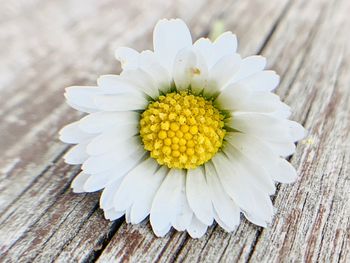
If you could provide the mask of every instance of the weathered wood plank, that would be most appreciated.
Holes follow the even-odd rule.
[[[5,50],[0,69],[6,69],[0,78],[0,124],[1,146],[5,156],[0,162],[0,259],[6,262],[25,261],[48,262],[54,260],[60,262],[97,260],[103,262],[111,260],[139,262],[152,261],[201,261],[214,262],[251,261],[256,262],[303,261],[346,262],[349,257],[350,209],[349,205],[350,129],[350,96],[348,72],[350,68],[350,41],[346,39],[346,30],[350,24],[346,11],[350,6],[347,0],[276,1],[245,1],[235,2],[198,0],[189,7],[187,2],[181,0],[170,2],[154,0],[140,2],[77,0],[74,5],[67,1],[50,1],[33,0],[13,6],[10,2],[0,12],[4,19],[0,19],[0,39],[14,44]],[[183,233],[172,232],[162,239],[155,238],[147,222],[134,226],[125,224],[122,220],[113,223],[105,220],[98,206],[98,194],[73,194],[68,186],[79,168],[65,165],[60,158],[67,147],[58,142],[56,133],[60,127],[79,116],[63,104],[63,87],[74,84],[91,85],[99,74],[115,72],[120,68],[112,56],[114,48],[121,45],[130,45],[140,50],[151,47],[151,31],[156,19],[163,17],[181,17],[187,21],[197,36],[208,33],[209,24],[219,16],[229,29],[238,34],[240,42],[240,52],[244,55],[261,52],[269,58],[269,64],[283,76],[281,85],[277,91],[295,110],[293,118],[303,122],[310,132],[310,139],[298,145],[298,150],[292,159],[302,177],[296,184],[280,186],[274,204],[278,209],[273,226],[263,230],[244,221],[234,234],[226,234],[215,224],[201,240],[193,240]],[[34,36],[26,42],[28,33]]]
[[[329,166],[347,169],[349,162],[342,162],[342,157],[349,148],[348,144],[338,148],[340,152],[334,152],[327,146],[330,144],[349,142],[349,137],[348,133],[342,137],[333,137],[337,132],[344,133],[344,128],[349,126],[349,91],[346,85],[339,86],[343,96],[343,104],[338,106],[338,112],[339,120],[347,120],[343,127],[333,122],[334,115],[330,116],[320,111],[320,105],[326,109],[328,105],[334,108],[334,104],[331,100],[333,89],[329,79],[335,80],[339,70],[339,65],[345,54],[336,54],[334,50],[343,51],[345,41],[336,37],[337,32],[333,32],[335,28],[340,28],[343,23],[336,14],[344,7],[334,7],[334,2],[323,3],[319,1],[309,1],[307,6],[294,5],[279,25],[263,52],[276,57],[272,63],[278,68],[285,69],[284,79],[278,91],[288,102],[295,109],[294,118],[303,121],[310,131],[310,135],[315,141],[312,148],[320,147],[319,155],[315,156],[314,152],[308,152],[308,144],[299,144],[297,153],[292,159],[293,164],[298,165],[298,170],[301,175],[301,180],[292,186],[282,185],[276,197],[275,205],[278,209],[273,226],[257,233],[251,245],[247,250],[248,242],[243,241],[244,246],[239,250],[241,242],[251,232],[250,228],[240,227],[234,236],[225,236],[217,231],[208,238],[208,242],[195,243],[188,242],[177,259],[191,262],[200,256],[209,262],[222,261],[226,262],[251,260],[255,262],[280,262],[281,260],[302,262],[303,260],[316,261],[319,253],[330,253],[321,262],[328,262],[335,254],[319,248],[317,243],[304,244],[305,240],[321,239],[325,235],[332,243],[337,238],[339,243],[335,245],[334,252],[341,250],[342,242],[347,241],[348,226],[345,220],[341,226],[329,222],[326,215],[319,217],[320,222],[315,220],[319,208],[310,204],[315,201],[325,203],[326,211],[332,208],[329,203],[340,199],[325,195],[323,191],[319,191],[319,187],[326,187],[330,193],[340,192],[342,199],[337,210],[338,218],[348,218],[350,210],[346,207],[349,187],[344,181],[349,180],[348,174],[343,171],[338,175],[338,171],[325,168]],[[329,119],[330,125],[323,129],[330,131],[337,127],[329,142],[313,131],[317,123]],[[328,15],[319,12],[322,23],[313,12],[318,9],[328,10]],[[339,175],[339,182],[344,183],[341,190],[333,185],[334,181]],[[315,232],[304,233],[305,228],[315,228]],[[304,204],[309,204],[309,210],[301,211]],[[215,244],[219,242],[228,244],[223,248]],[[325,173],[329,175],[330,180],[322,180]],[[287,54],[296,54],[295,61]],[[332,225],[331,229],[325,229],[326,225]],[[347,257],[343,255],[342,260],[344,263]],[[277,50],[281,50],[285,54],[280,54]],[[305,187],[308,191],[305,197]],[[286,38],[286,31],[290,32]],[[314,38],[318,31],[318,38]],[[304,53],[308,53],[303,60]],[[315,168],[310,170],[310,165]],[[284,243],[284,238],[289,241]],[[323,64],[325,68],[318,66]],[[304,43],[306,47],[301,48]],[[327,156],[322,157],[321,153]]]
[[[76,17],[68,16],[65,23],[59,21],[52,25],[54,28],[52,34],[63,31],[60,35],[66,42],[65,46],[60,46],[62,41],[57,42],[55,51],[48,44],[51,34],[44,34],[48,40],[41,42],[45,48],[36,44],[30,45],[30,51],[35,48],[49,50],[42,55],[37,56],[34,62],[29,64],[24,70],[24,74],[14,87],[10,86],[4,89],[4,96],[0,96],[0,120],[1,148],[5,153],[1,163],[2,167],[11,167],[0,175],[0,190],[2,197],[0,204],[0,211],[4,210],[25,189],[35,180],[36,176],[46,169],[48,164],[54,160],[58,153],[68,147],[57,141],[57,132],[63,125],[77,118],[78,114],[65,105],[63,97],[64,87],[71,85],[90,85],[94,83],[99,74],[114,72],[119,67],[113,56],[114,47],[119,46],[126,42],[130,41],[130,35],[124,28],[135,28],[136,33],[132,36],[134,41],[141,40],[151,29],[157,19],[152,17],[150,11],[146,17],[140,16],[131,23],[130,19],[119,19],[116,25],[114,17],[120,17],[123,10],[110,8],[119,3],[108,1],[100,2],[101,8],[97,10],[101,17],[88,15],[80,17],[79,22],[74,22]],[[53,19],[48,15],[58,10],[65,12],[57,1],[50,4],[45,4],[46,8],[40,11],[47,13],[47,17],[32,21],[32,17],[26,17],[20,24],[29,24],[32,28],[22,28],[25,32],[35,35],[36,29],[43,23],[49,23]],[[133,14],[138,7],[129,4],[123,4],[124,11]],[[61,28],[62,24],[77,23],[69,30],[65,31]],[[26,70],[33,71],[27,68],[35,68],[35,73],[26,74]],[[158,9],[159,14],[169,8],[164,4],[164,9]],[[103,37],[97,37],[101,32],[103,32]],[[24,38],[21,45],[27,44]],[[13,180],[20,176],[22,180]],[[142,21],[143,17],[148,22]],[[16,78],[16,73],[11,77]],[[145,43],[144,39],[139,43]],[[49,116],[47,112],[53,112]],[[108,49],[108,52],[101,52]],[[41,21],[45,19],[49,21]]]
[[[9,81],[3,85],[1,100],[1,105],[0,117],[1,148],[4,153],[2,161],[10,164],[17,160],[17,164],[11,171],[1,174],[0,185],[2,196],[0,207],[0,211],[6,208],[35,178],[39,174],[44,171],[50,162],[54,160],[58,153],[66,147],[56,141],[57,131],[61,125],[75,118],[78,114],[68,111],[68,107],[63,106],[62,93],[64,87],[76,81],[80,82],[86,78],[79,72],[76,76],[64,73],[71,70],[73,61],[68,60],[64,63],[57,63],[67,57],[71,57],[71,48],[59,46],[63,41],[55,41],[59,35],[73,46],[77,45],[78,38],[73,42],[75,38],[69,37],[70,32],[62,29],[63,21],[69,22],[75,17],[69,16],[64,17],[62,7],[57,3],[43,1],[39,4],[40,8],[24,16],[20,16],[14,26],[16,30],[7,40],[14,45],[9,45],[7,54],[12,54],[4,63],[11,69],[15,61],[16,69],[9,74]],[[1,32],[11,32],[13,28],[2,25]],[[10,48],[17,50],[18,60],[14,58]],[[88,49],[88,43],[79,45],[83,51]],[[77,28],[73,29],[73,35],[79,33]],[[26,41],[28,35],[32,35],[31,41]],[[90,66],[86,66],[81,72],[85,72]],[[47,112],[53,112],[49,117]],[[21,177],[20,181],[13,179]],[[38,33],[38,28],[42,30]],[[97,45],[97,50],[101,45]]]
[[[348,84],[350,79],[347,73],[349,64],[348,50],[350,46],[343,31],[350,22],[346,14],[341,11],[350,9],[349,1],[335,1],[328,4],[319,22],[320,26],[305,57],[304,61],[289,93],[288,99],[292,105],[304,114],[307,108],[305,125],[309,130],[311,141],[301,145],[301,149],[294,158],[300,161],[299,169],[302,175],[299,181],[288,191],[283,191],[286,186],[281,187],[281,192],[276,199],[276,206],[280,208],[280,213],[271,229],[263,231],[252,256],[252,260],[258,260],[268,256],[270,260],[277,261],[281,258],[288,258],[295,261],[322,262],[346,262],[349,258],[349,249],[344,249],[344,243],[349,248],[349,224],[348,220],[350,215],[349,202],[350,177],[348,172],[350,163],[350,139],[349,135],[350,119],[350,92]],[[309,95],[309,104],[301,104],[300,95],[302,90]]]
[[[5,174],[5,179],[2,183],[3,188],[17,199],[1,216],[2,228],[4,239],[1,245],[1,251],[4,252],[16,242],[19,242],[17,254],[12,252],[13,259],[20,257],[23,254],[27,258],[34,258],[41,250],[43,244],[50,244],[49,240],[56,231],[55,227],[47,230],[46,238],[42,236],[41,228],[50,224],[49,220],[41,219],[44,214],[48,214],[47,218],[54,217],[60,223],[66,220],[67,214],[63,213],[58,219],[56,212],[63,206],[68,204],[66,198],[62,198],[53,204],[51,200],[56,198],[62,194],[61,185],[54,181],[48,182],[46,181],[55,174],[61,174],[62,162],[57,166],[60,168],[53,170],[47,170],[50,165],[50,160],[45,158],[40,164],[40,168],[44,169],[42,173],[33,169],[28,174],[28,183],[30,187],[21,196],[21,187],[18,192],[12,193],[19,187],[8,188],[13,182],[13,176],[20,175],[24,177],[23,170],[28,168],[19,167],[22,169],[16,174],[11,174],[11,178],[9,178],[9,173]],[[43,106],[55,108],[60,110],[52,115],[45,116],[47,111],[38,111],[39,115],[37,119],[31,120],[34,124],[32,133],[30,134],[23,132],[23,141],[28,144],[18,147],[14,140],[8,140],[10,147],[6,153],[13,153],[14,157],[21,150],[25,150],[28,155],[28,148],[33,140],[38,134],[36,129],[50,130],[50,134],[42,140],[51,151],[55,153],[55,157],[66,148],[60,143],[57,144],[56,136],[57,131],[64,123],[76,118],[77,113],[67,119],[68,108],[62,99],[62,90],[66,85],[57,80],[52,84],[48,84],[49,90],[41,94],[46,100],[42,98],[42,103],[33,103],[28,106],[28,109],[33,110]],[[149,16],[155,15],[154,11],[148,6],[148,15],[144,16],[140,16],[137,20],[133,19],[135,33],[132,37],[132,41],[145,44],[147,42],[142,38],[148,38],[156,20],[157,19]],[[121,32],[125,27],[131,23],[130,18],[122,23],[119,21],[118,27],[110,30],[105,38],[101,39],[95,43],[94,49],[90,50],[85,54],[90,54],[90,62],[100,51],[102,46],[109,45],[112,38],[116,38],[115,34],[122,33],[126,36],[118,35],[119,41],[129,42],[128,38],[131,35]],[[25,102],[31,102],[38,90],[37,85],[31,85],[22,96],[13,101],[8,102],[2,108],[2,112],[9,111],[13,108]],[[115,19],[111,14],[117,15],[106,5],[104,11],[110,14],[103,17],[109,17],[105,22],[101,21],[95,23],[91,22],[91,25],[99,25],[99,29],[106,27],[109,23],[113,23]],[[68,61],[59,65],[55,72],[55,76],[65,72],[70,66],[70,62]],[[140,8],[145,11],[145,7],[133,5],[129,7],[124,5],[124,10],[131,13],[135,12]],[[159,14],[168,12],[168,16],[176,16],[171,13],[175,9],[170,9],[165,4],[164,9],[158,9]],[[57,177],[66,189],[69,184],[68,178],[62,177]],[[107,227],[103,233],[97,232],[96,241],[105,234],[107,235],[109,230]],[[70,168],[69,181],[76,173],[76,168]],[[63,57],[64,54],[53,54],[53,60]],[[93,66],[103,68],[99,61],[94,60]],[[105,63],[110,68],[118,63],[109,61]],[[20,109],[22,111],[14,113],[14,117],[26,112],[26,110]],[[51,95],[57,95],[55,101],[47,100]],[[25,180],[17,183],[23,186],[27,183],[26,178],[21,178]],[[73,202],[68,202],[71,208],[64,211],[69,211],[74,208]],[[96,197],[90,200],[94,200],[94,210],[98,201]],[[99,210],[99,219],[104,223],[109,223],[101,218],[101,213]],[[39,148],[38,153],[33,156],[39,155],[41,149],[44,153],[46,148]],[[37,120],[41,117],[46,117],[43,121],[46,125]],[[79,81],[79,76],[69,75],[72,78]],[[40,80],[43,84],[48,83],[46,78]],[[35,66],[44,68],[48,66],[39,64]],[[76,34],[82,34],[81,30],[76,29]],[[40,192],[41,187],[46,187],[45,191]],[[54,148],[51,143],[52,139],[56,144]],[[9,124],[4,124],[4,128],[8,129]],[[113,50],[108,55],[114,60],[112,56]],[[7,193],[3,191],[1,194],[6,197]],[[32,164],[33,162],[30,158],[27,163]],[[73,236],[68,236],[67,240],[73,239]],[[58,234],[58,238],[62,241],[62,237]],[[30,199],[35,195],[35,201]],[[19,193],[20,197],[16,197],[16,193]],[[86,247],[92,243],[85,243]],[[85,34],[92,33],[86,30]],[[16,130],[18,127],[9,127]],[[54,209],[49,209],[52,204]],[[58,144],[60,148],[59,152],[57,148]],[[123,43],[116,43],[119,46]],[[61,123],[56,123],[58,119]],[[34,238],[39,235],[39,239]],[[89,250],[94,251],[94,247]],[[156,0],[152,3],[157,4]],[[71,226],[70,221],[67,225]],[[58,250],[62,247],[57,246]],[[143,20],[146,19],[147,23]]]

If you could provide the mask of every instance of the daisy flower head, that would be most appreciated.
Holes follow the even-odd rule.
[[[147,50],[140,53],[130,48],[122,47],[117,49],[115,54],[123,69],[120,75],[105,75],[100,77],[95,87],[68,87],[65,95],[69,106],[88,114],[83,118],[64,127],[60,132],[60,139],[64,142],[76,145],[69,150],[64,158],[68,164],[82,164],[82,170],[72,182],[73,191],[78,193],[102,190],[100,205],[107,219],[114,220],[125,215],[127,223],[138,224],[149,216],[152,229],[157,236],[164,236],[172,227],[179,231],[187,231],[192,238],[201,237],[215,220],[222,228],[229,232],[234,231],[240,223],[241,213],[254,224],[265,227],[271,222],[275,210],[269,197],[275,193],[275,182],[290,183],[297,179],[296,170],[283,158],[295,152],[295,142],[304,137],[304,128],[296,122],[289,120],[290,108],[271,92],[279,84],[279,76],[273,71],[265,70],[266,60],[261,56],[250,56],[243,59],[237,52],[237,38],[230,32],[225,32],[213,42],[206,38],[201,38],[193,43],[189,29],[181,19],[163,19],[156,24],[153,35],[154,51]]]

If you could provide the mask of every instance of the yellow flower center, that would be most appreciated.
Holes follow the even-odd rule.
[[[193,95],[188,92],[183,91],[178,93],[169,93],[164,96],[160,96],[157,101],[150,103],[147,109],[142,113],[140,123],[140,134],[145,148],[150,154],[159,164],[168,166],[169,168],[190,169],[198,167],[211,159],[216,153],[222,145],[222,142],[225,135],[223,116],[212,104],[212,102],[205,99],[201,96],[197,96]]]

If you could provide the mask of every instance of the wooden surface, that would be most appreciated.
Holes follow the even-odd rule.
[[[0,4],[0,139],[1,152],[0,167],[0,262],[110,262],[174,262],[350,262],[350,85],[350,0],[265,0],[237,1],[218,0],[168,1],[158,0],[136,1],[112,0],[28,0],[8,1],[2,0]],[[73,194],[69,185],[80,168],[64,164],[62,157],[69,147],[58,140],[57,131],[65,124],[77,119],[81,115],[64,104],[63,89],[71,85],[93,85],[99,75],[119,72],[120,68],[113,56],[114,49],[122,44],[139,50],[152,48],[151,33],[156,21],[164,17],[181,17],[189,24],[195,38],[209,34],[210,23],[218,19],[224,21],[226,28],[236,33],[239,39],[239,51],[243,56],[259,53],[268,57],[268,66],[280,73],[282,82],[277,92],[294,110],[292,118],[302,123],[309,132],[308,138],[298,144],[296,154],[291,157],[291,161],[298,171],[300,179],[292,185],[280,185],[273,199],[277,211],[272,225],[264,230],[244,220],[235,233],[228,234],[214,224],[203,238],[194,240],[184,233],[172,232],[162,239],[154,237],[148,221],[136,226],[127,225],[123,219],[113,222],[106,221],[98,204],[99,194]]]

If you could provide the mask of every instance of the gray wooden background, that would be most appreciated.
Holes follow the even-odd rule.
[[[143,262],[350,262],[350,224],[349,219],[350,159],[350,0],[344,0],[191,0],[166,1],[162,0],[129,1],[119,0],[0,0],[0,261],[7,262]],[[262,229],[244,220],[235,233],[227,234],[214,224],[203,238],[194,240],[184,233],[172,232],[162,239],[154,237],[148,221],[136,226],[127,225],[123,219],[113,222],[106,221],[98,205],[99,193],[87,194],[73,194],[69,186],[80,168],[63,164],[62,156],[69,148],[58,140],[57,131],[65,124],[77,119],[80,115],[65,104],[63,96],[64,87],[72,85],[94,85],[98,75],[120,72],[120,68],[113,55],[116,47],[123,45],[130,46],[139,50],[152,48],[152,29],[159,18],[180,17],[188,23],[195,37],[206,36],[213,21],[221,18],[227,29],[237,34],[239,41],[239,51],[244,56],[257,53],[268,57],[268,66],[280,73],[282,81],[277,93],[294,109],[292,118],[302,123],[309,131],[308,137],[298,144],[296,154],[290,159],[300,175],[299,181],[291,185],[280,185],[273,199],[277,212],[271,228]]]

